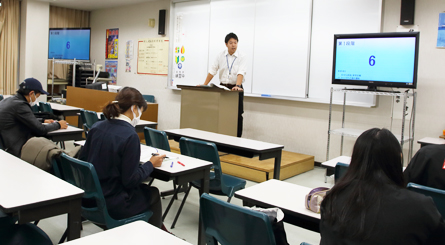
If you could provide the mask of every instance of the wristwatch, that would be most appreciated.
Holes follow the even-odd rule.
[[[241,85],[234,85],[237,87],[241,88]]]

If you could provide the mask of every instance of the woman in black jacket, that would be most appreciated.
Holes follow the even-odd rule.
[[[320,226],[321,240],[320,244],[445,244],[445,224],[432,199],[423,195],[405,189],[402,171],[402,152],[399,142],[389,130],[373,128],[360,135],[355,143],[349,168],[344,177],[329,191],[321,205],[321,219]]]
[[[129,87],[125,87],[120,91],[116,97],[116,101],[110,102],[104,107],[103,112],[108,119],[94,124],[88,135],[85,145],[79,158],[93,164],[97,173],[102,189],[110,216],[116,219],[121,219],[130,217],[148,210],[153,211],[153,215],[148,222],[160,228],[162,224],[161,218],[162,212],[159,190],[155,187],[141,183],[148,178],[152,172],[154,167],[160,167],[165,155],[152,156],[149,162],[140,165],[140,154],[141,150],[139,138],[134,127],[135,127],[143,111],[147,110],[147,104],[138,90]]]

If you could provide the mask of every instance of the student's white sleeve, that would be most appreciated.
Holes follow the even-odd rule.
[[[245,56],[241,56],[243,57],[240,57],[240,61],[239,68],[237,74],[238,75],[243,75],[245,77],[247,69],[247,58]]]
[[[219,55],[218,55],[211,66],[210,67],[208,73],[214,76],[217,74],[219,67]]]

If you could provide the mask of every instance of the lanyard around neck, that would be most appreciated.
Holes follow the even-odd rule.
[[[229,68],[228,57],[229,54],[226,55],[227,66],[229,70],[229,75],[231,75],[231,70],[233,67],[234,61],[236,60],[236,56],[232,62],[231,66]]]

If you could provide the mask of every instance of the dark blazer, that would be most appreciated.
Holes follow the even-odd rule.
[[[421,148],[415,155],[412,159],[407,167],[404,172],[404,176],[407,183],[412,182],[419,184],[439,189],[445,190],[445,145],[429,145]]]
[[[93,164],[97,173],[107,205],[107,208],[111,216],[116,219],[126,218],[148,210],[149,206],[149,193],[145,190],[141,189],[141,182],[147,179],[153,170],[153,165],[149,161],[144,164],[139,164],[140,158],[140,141],[134,127],[126,121],[115,119],[96,122],[89,132],[84,148],[80,155],[80,159],[84,160]]]
[[[381,244],[402,244],[406,245],[413,244],[445,244],[445,224],[431,197],[427,197],[423,195],[408,190],[404,188],[400,188],[393,186],[385,185],[383,197],[378,210],[376,204],[366,213],[365,230],[371,230],[371,234],[370,238],[364,241],[360,241],[343,238],[339,236],[338,231],[335,225],[331,225],[324,221],[324,210],[321,208],[321,217],[320,228],[321,240],[320,244],[324,245],[337,244],[363,244],[368,245]],[[337,196],[337,200],[334,206],[334,210],[340,210],[346,201],[345,193],[347,189],[342,193]],[[359,221],[358,217],[350,217],[348,224],[350,227],[358,225]]]
[[[6,151],[20,158],[22,147],[28,139],[35,136],[39,137],[44,136],[49,132],[59,129],[60,127],[59,123],[55,122],[50,124],[43,125],[41,121],[35,117],[28,102],[24,96],[20,94],[18,94],[0,101],[0,133],[5,145]]]

